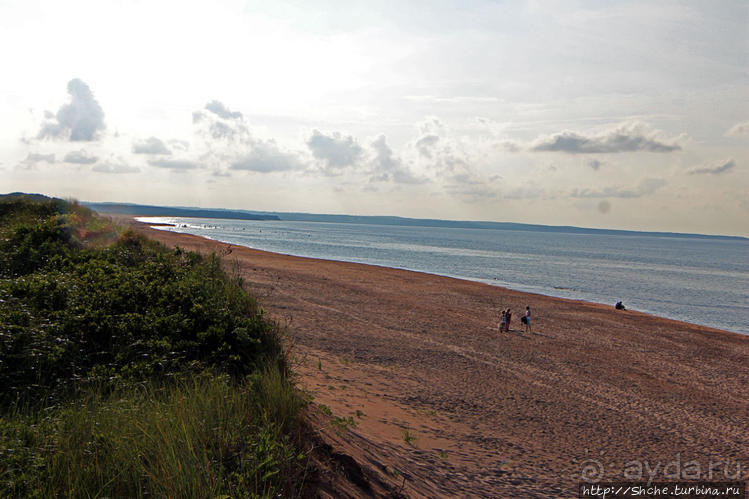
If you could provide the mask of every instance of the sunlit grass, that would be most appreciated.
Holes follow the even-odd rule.
[[[257,495],[269,497],[294,491],[304,470],[305,456],[297,452],[291,436],[297,430],[303,402],[294,389],[277,369],[268,368],[249,384],[235,384],[225,375],[193,375],[162,386],[146,383],[118,389],[106,394],[93,390],[78,402],[28,413],[17,410],[0,418],[0,494],[4,497],[51,497],[57,495],[77,497],[204,497]],[[272,400],[281,402],[280,406],[268,405]]]

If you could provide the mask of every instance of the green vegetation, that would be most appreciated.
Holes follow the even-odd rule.
[[[331,424],[336,430],[336,432],[339,436],[345,433],[352,427],[355,427],[359,424],[353,419],[352,415],[348,417],[335,417],[332,419]]]
[[[405,443],[410,444],[408,445],[413,445],[413,442],[415,442],[416,438],[410,431],[408,428],[406,428],[402,430],[402,437]]]
[[[147,497],[264,497],[299,494],[307,460],[299,450],[302,410],[306,402],[293,385],[277,327],[263,317],[263,311],[243,289],[241,280],[226,277],[216,257],[206,258],[177,249],[172,251],[131,232],[121,232],[89,210],[65,201],[0,197],[0,387],[0,497]]]

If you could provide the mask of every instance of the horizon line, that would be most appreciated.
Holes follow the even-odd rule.
[[[593,231],[670,236],[694,236],[702,238],[718,238],[744,240],[749,240],[749,235],[715,234],[653,230],[642,230],[592,227],[584,227],[572,225],[552,225],[535,223],[483,220],[449,219],[410,217],[398,215],[365,215],[342,213],[319,213],[299,211],[273,211],[227,208],[209,208],[192,206],[162,205],[144,204],[128,202],[92,201],[79,201],[85,205],[116,205],[138,207],[149,207],[167,209],[179,209],[209,211],[221,211],[237,213],[268,215],[291,215],[329,217],[344,217],[368,219],[389,219],[416,222],[432,222],[454,224],[476,224],[499,225],[509,225],[540,228],[561,229],[580,231]]]

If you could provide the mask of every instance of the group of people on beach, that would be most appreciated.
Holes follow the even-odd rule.
[[[506,332],[510,333],[510,323],[512,315],[511,309],[507,308],[501,312],[499,329],[499,333]],[[521,317],[521,322],[524,326],[525,332],[530,333],[532,332],[531,327],[531,311],[529,306],[526,307],[525,315]]]

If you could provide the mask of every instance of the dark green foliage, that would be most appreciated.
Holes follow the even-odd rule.
[[[246,375],[271,359],[282,358],[274,325],[263,318],[262,311],[237,281],[226,278],[216,257],[206,258],[180,250],[170,251],[131,232],[124,233],[114,246],[97,249],[87,249],[73,242],[71,231],[61,215],[66,206],[55,202],[27,203],[28,210],[24,212],[21,199],[0,204],[3,215],[0,268],[0,360],[0,386],[7,387],[0,396],[0,403],[7,404],[18,398],[53,396],[78,388],[85,382],[107,380],[131,381],[172,374],[187,369],[197,371],[209,367],[237,378]]]
[[[166,248],[129,231],[120,235],[115,244],[97,248],[118,235],[117,229],[85,208],[58,200],[0,196],[0,471],[0,497],[278,497],[298,494],[304,471],[304,455],[296,450],[304,401],[291,382],[277,328],[242,287],[240,280],[226,277],[217,258]]]
[[[66,228],[61,215],[66,211],[67,205],[55,201],[39,202],[32,202],[19,199],[13,199],[0,202],[0,278],[8,278],[27,274],[45,266],[54,255],[68,255],[70,246],[70,230]]]

